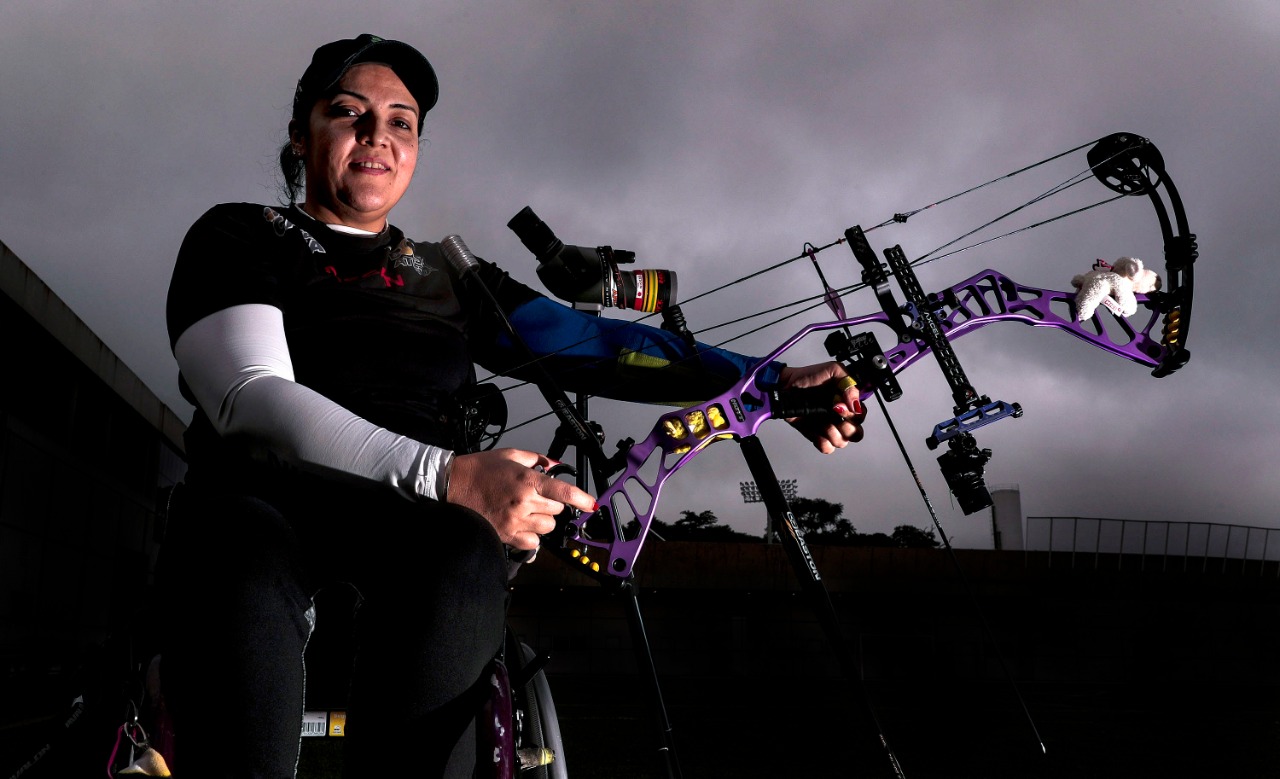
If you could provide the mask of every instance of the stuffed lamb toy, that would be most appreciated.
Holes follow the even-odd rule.
[[[1128,317],[1137,312],[1136,293],[1147,293],[1161,289],[1161,278],[1153,271],[1144,267],[1140,259],[1132,257],[1123,257],[1110,264],[1101,259],[1097,260],[1090,272],[1073,277],[1071,283],[1076,290],[1077,320],[1081,322],[1092,317],[1100,304],[1117,316]]]

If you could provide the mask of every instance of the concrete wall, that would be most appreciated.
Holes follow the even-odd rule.
[[[23,716],[23,690],[39,695],[83,660],[84,652],[112,635],[127,635],[145,604],[160,541],[160,513],[165,491],[186,472],[181,450],[182,423],[16,256],[0,244],[0,364],[7,366],[0,390],[0,697],[9,707],[9,714]]]
[[[1068,555],[957,549],[961,576],[945,550],[815,547],[814,556],[842,625],[846,645],[867,679],[1000,680],[1002,654],[1017,679],[1048,683],[1183,683],[1280,684],[1280,577],[1280,562],[1236,561],[1206,570],[1161,566],[1159,560],[1104,556],[1101,566],[1071,568]],[[818,678],[838,675],[836,656],[778,545],[659,542],[647,546],[636,567],[640,604],[660,674],[749,676],[763,673]],[[546,553],[513,581],[513,621],[531,644],[552,654],[551,672],[569,674],[634,673],[634,654],[622,596]],[[995,645],[981,628],[984,619],[991,625]]]
[[[0,292],[5,295],[53,338],[65,352],[81,362],[113,392],[132,408],[154,429],[162,433],[175,449],[182,450],[182,434],[186,426],[177,415],[157,398],[141,381],[85,324],[63,301],[59,298],[4,244],[0,242]]]

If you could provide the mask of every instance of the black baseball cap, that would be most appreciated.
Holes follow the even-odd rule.
[[[438,83],[436,75],[428,60],[415,48],[403,42],[386,39],[366,33],[352,39],[345,39],[328,43],[316,49],[310,64],[297,84],[293,108],[293,119],[304,122],[313,104],[327,93],[353,65],[368,62],[383,63],[390,67],[405,85],[419,106],[418,131],[421,132],[425,114],[438,100]]]

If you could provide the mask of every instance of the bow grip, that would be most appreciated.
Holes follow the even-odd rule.
[[[776,419],[785,419],[814,416],[827,416],[834,420],[839,418],[833,407],[844,400],[843,396],[826,386],[803,388],[793,388],[773,390],[768,393],[769,399],[770,415]]]

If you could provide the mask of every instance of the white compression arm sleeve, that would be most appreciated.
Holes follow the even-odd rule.
[[[385,484],[411,499],[428,498],[443,499],[452,452],[401,436],[371,423],[295,381],[280,309],[264,304],[245,304],[218,311],[194,323],[178,339],[173,350],[181,371],[200,406],[221,436],[246,436],[263,444],[285,461],[313,472],[338,472]]]

